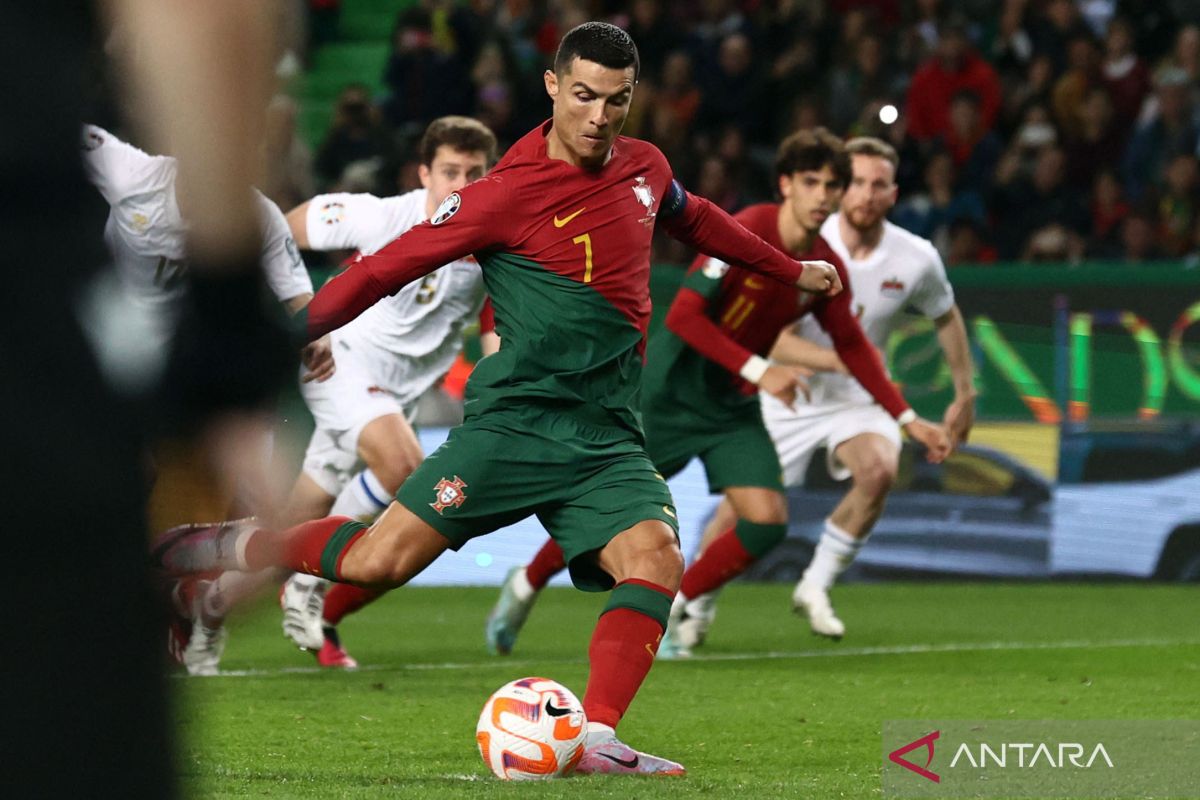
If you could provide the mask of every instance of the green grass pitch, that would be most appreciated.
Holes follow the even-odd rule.
[[[681,798],[880,798],[881,724],[886,719],[1162,719],[1195,717],[1200,677],[1199,605],[1195,587],[1121,584],[853,584],[837,589],[833,599],[850,633],[840,644],[814,638],[789,609],[789,586],[735,584],[725,593],[708,643],[693,661],[657,663],[619,731],[630,745],[683,762],[690,772],[683,778],[578,777],[542,783],[506,783],[493,778],[479,759],[473,737],[478,712],[489,693],[511,679],[529,675],[549,676],[584,694],[587,640],[604,598],[564,589],[546,590],[511,658],[492,658],[483,650],[482,622],[495,596],[495,589],[401,589],[343,622],[343,641],[364,667],[353,673],[317,671],[310,656],[293,649],[280,633],[278,611],[266,601],[234,618],[220,678],[175,678],[180,769],[184,791],[190,797],[363,798]]]

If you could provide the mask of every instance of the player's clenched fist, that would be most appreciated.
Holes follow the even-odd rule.
[[[835,267],[827,261],[802,261],[803,270],[797,284],[802,290],[812,293],[832,297],[841,292],[843,287],[841,280]]]
[[[949,437],[944,427],[919,417],[903,426],[905,433],[915,441],[925,446],[927,451],[926,456],[927,461],[934,464],[941,463],[949,454],[951,450],[951,445]]]

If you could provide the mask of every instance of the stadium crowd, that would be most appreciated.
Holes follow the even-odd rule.
[[[361,85],[347,86],[339,98],[332,123],[311,162],[317,187],[396,193],[417,186],[415,142],[430,120],[446,114],[473,115],[495,130],[503,148],[547,115],[540,78],[563,31],[587,19],[608,19],[629,30],[640,47],[643,70],[625,133],[653,141],[667,154],[687,185],[729,211],[772,197],[772,145],[793,130],[823,125],[839,135],[877,135],[891,142],[901,154],[901,201],[892,215],[898,224],[933,241],[949,265],[1003,260],[1068,261],[1090,258],[1136,261],[1191,256],[1200,244],[1200,5],[1166,0],[774,0],[705,0],[701,2],[421,1],[398,12],[380,97]],[[654,253],[659,260],[684,262],[689,254],[664,237]],[[321,40],[328,39],[336,4],[320,2]]]

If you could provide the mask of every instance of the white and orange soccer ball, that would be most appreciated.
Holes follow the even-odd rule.
[[[539,677],[528,677],[508,683],[492,694],[483,707],[477,726],[476,738],[483,761],[497,777],[506,780],[539,780],[567,775],[573,771],[583,754],[586,734],[586,720],[580,701],[570,690],[555,681]]]

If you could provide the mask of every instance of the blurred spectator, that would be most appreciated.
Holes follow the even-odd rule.
[[[1065,182],[1065,155],[1058,145],[1047,145],[1038,149],[1032,175],[1027,178],[1018,177],[1005,183],[999,181],[994,194],[993,209],[997,216],[997,241],[1002,258],[1012,258],[1030,255],[1040,258],[1049,258],[1052,253],[1060,253],[1063,257],[1082,252],[1082,236],[1089,229],[1089,217],[1081,194]]]
[[[953,160],[949,153],[940,150],[930,157],[924,171],[924,190],[901,200],[892,215],[896,224],[931,241],[944,257],[948,256],[950,240],[950,229],[954,223],[963,220],[982,222],[984,218],[984,208],[982,198],[973,189],[962,192],[955,191],[956,176]]]
[[[681,44],[681,37],[664,12],[663,5],[655,0],[635,0],[631,3],[630,14],[630,21],[627,29],[638,47],[642,74],[653,79],[659,79],[662,75],[665,59]]]
[[[1117,14],[1131,21],[1135,32],[1135,49],[1140,56],[1148,60],[1152,60],[1160,56],[1170,48],[1176,33],[1178,22],[1165,0],[1119,0],[1117,7]]]
[[[693,80],[692,61],[686,51],[678,50],[670,53],[663,62],[662,81],[652,119],[653,139],[667,155],[678,153],[682,150],[690,128],[699,111],[702,95]]]
[[[267,109],[264,141],[265,175],[259,188],[270,199],[285,210],[293,208],[316,193],[313,177],[313,154],[296,132],[298,109],[296,102],[286,95],[280,94],[273,97]]]
[[[1043,261],[1076,263],[1083,257],[1086,247],[1085,239],[1075,230],[1056,222],[1052,222],[1032,232],[1020,259],[1027,262],[1038,262]]]
[[[1128,20],[1117,16],[1110,23],[1105,41],[1105,52],[1103,64],[1103,80],[1111,98],[1118,127],[1127,128],[1136,120],[1145,99],[1151,88],[1149,71],[1133,49],[1133,30]]]
[[[981,116],[981,105],[978,95],[969,90],[961,90],[955,94],[950,107],[950,127],[941,142],[953,159],[959,185],[966,186],[980,192],[985,192],[989,189],[993,173],[1002,151],[1002,146],[998,136],[994,132],[984,128]]]
[[[338,181],[345,167],[354,162],[386,157],[391,149],[389,133],[382,123],[377,109],[371,104],[367,87],[361,84],[351,84],[344,88],[339,96],[332,123],[318,152],[315,165],[318,179],[326,186]]]
[[[726,123],[737,124],[749,140],[766,142],[771,133],[761,122],[766,118],[767,106],[764,79],[755,67],[751,42],[745,34],[734,33],[720,41],[716,66],[708,75],[703,91],[699,123],[703,129],[710,131]]]
[[[1180,29],[1171,52],[1163,61],[1163,69],[1172,67],[1182,70],[1187,75],[1192,86],[1200,85],[1200,26],[1192,24]]]
[[[971,45],[961,24],[949,24],[942,29],[936,55],[919,68],[912,80],[907,97],[907,110],[909,133],[918,140],[930,140],[946,134],[950,126],[949,111],[951,100],[956,92],[966,89],[974,91],[979,98],[983,130],[991,130],[1000,105],[1000,84],[995,70],[977,54]]]
[[[1078,117],[1073,128],[1074,134],[1067,136],[1064,145],[1067,155],[1067,170],[1069,184],[1085,191],[1091,187],[1096,170],[1119,163],[1123,152],[1123,138],[1121,129],[1115,124],[1113,108],[1107,90],[1096,86],[1088,92],[1081,107],[1076,110]]]
[[[1018,127],[1026,112],[1032,105],[1049,106],[1051,94],[1055,79],[1053,65],[1048,56],[1040,55],[1030,60],[1023,74],[1016,76],[1012,83],[1011,89],[1007,91],[1003,103],[1003,129],[1010,133]]]
[[[1162,249],[1168,256],[1181,257],[1191,252],[1196,245],[1194,233],[1200,215],[1198,211],[1198,181],[1200,177],[1196,156],[1191,154],[1180,154],[1171,159],[1165,170],[1163,189],[1156,203],[1157,219],[1157,230]]]
[[[997,253],[994,247],[988,244],[984,236],[984,226],[979,222],[968,219],[958,219],[950,226],[948,250],[945,255],[945,261],[948,266],[958,266],[966,264],[983,264],[995,262],[997,258]]]
[[[885,51],[882,39],[874,34],[867,34],[860,37],[854,46],[852,62],[833,69],[829,79],[828,120],[835,130],[846,131],[858,116],[863,106],[871,99],[892,96],[897,88],[894,78],[895,72],[885,64]]]
[[[1052,93],[1052,107],[1056,123],[1067,139],[1079,138],[1082,115],[1081,110],[1090,89],[1100,84],[1099,54],[1089,32],[1072,39],[1068,47],[1068,67],[1055,84]]]
[[[1192,118],[1193,109],[1189,93],[1188,75],[1178,68],[1169,68],[1156,75],[1156,89],[1147,113],[1149,119],[1143,121],[1134,134],[1127,148],[1123,164],[1128,196],[1135,202],[1139,201],[1147,189],[1152,187],[1147,181],[1160,182],[1165,165],[1176,155],[1187,153],[1196,154],[1198,139],[1197,128]]]
[[[704,197],[728,212],[732,212],[746,205],[740,196],[737,186],[731,179],[729,167],[723,159],[715,155],[711,155],[702,160],[695,184],[695,191],[697,195]]]
[[[1132,211],[1123,196],[1121,183],[1116,173],[1112,169],[1106,168],[1098,172],[1095,177],[1091,210],[1090,250],[1092,255],[1111,257],[1115,257],[1119,251],[1119,231],[1124,220]]]
[[[388,123],[398,128],[423,128],[435,118],[450,114],[467,113],[470,109],[470,86],[467,67],[453,50],[447,37],[434,35],[432,16],[427,9],[416,7],[400,12],[392,36],[392,52],[384,71],[384,83],[390,92],[383,106]]]
[[[1130,263],[1135,263],[1150,260],[1162,259],[1165,255],[1157,243],[1154,222],[1150,214],[1135,212],[1126,217],[1121,226],[1121,244],[1120,259]]]
[[[1080,15],[1075,0],[1048,0],[1042,6],[1040,13],[1034,13],[1029,29],[1029,33],[1034,52],[1048,56],[1051,60],[1056,72],[1060,72],[1068,66],[1069,49],[1071,42],[1080,37],[1090,38],[1092,34]]]

